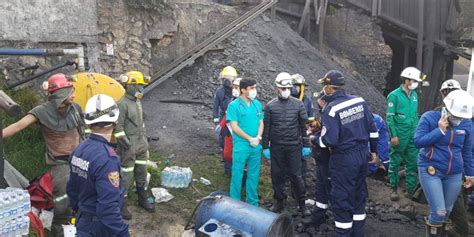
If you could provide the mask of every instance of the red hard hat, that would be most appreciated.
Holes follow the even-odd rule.
[[[48,79],[48,92],[52,93],[60,89],[65,88],[71,87],[73,86],[72,82],[68,80],[65,74],[60,73],[52,75]]]

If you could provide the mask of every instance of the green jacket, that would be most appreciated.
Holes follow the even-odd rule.
[[[408,136],[412,136],[415,130],[418,123],[419,118],[418,113],[418,99],[416,91],[412,90],[409,96],[403,89],[401,85],[400,87],[391,92],[387,97],[387,109],[386,113],[387,117],[386,122],[390,132],[391,137],[397,137],[406,135]]]
[[[126,138],[128,138],[130,145],[131,153],[135,154],[148,149],[148,144],[146,135],[146,131],[143,117],[143,113],[142,104],[140,100],[133,97],[129,95],[124,95],[118,104],[120,112],[116,127],[115,134],[125,133]]]

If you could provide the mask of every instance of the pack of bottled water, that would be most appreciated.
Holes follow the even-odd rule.
[[[31,208],[30,196],[27,190],[9,187],[5,189],[0,189],[0,236],[11,237],[26,235],[29,233],[29,218],[27,215]]]
[[[190,168],[188,167],[183,167],[174,166],[170,167],[166,167],[161,173],[161,185],[165,187],[172,188],[184,188],[189,186],[189,184],[192,180],[192,172]]]

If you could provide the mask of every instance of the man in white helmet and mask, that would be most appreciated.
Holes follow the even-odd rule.
[[[293,87],[293,79],[290,74],[283,72],[276,76],[275,82],[277,89],[278,97],[270,101],[265,108],[264,117],[264,130],[262,138],[262,145],[265,159],[271,159],[271,174],[275,203],[272,208],[273,212],[283,212],[286,195],[284,191],[285,179],[288,175],[294,192],[295,198],[298,202],[301,211],[304,216],[308,216],[311,214],[305,205],[305,201],[304,197],[305,189],[302,176],[301,165],[303,144],[308,151],[309,149],[309,142],[305,125],[308,118],[307,112],[304,106],[303,102],[291,96],[291,90]]]
[[[418,154],[418,150],[414,145],[413,138],[419,118],[418,113],[418,98],[416,90],[419,84],[424,80],[425,76],[421,71],[414,67],[407,67],[401,73],[400,77],[402,82],[401,86],[390,93],[387,97],[387,102],[386,121],[389,131],[391,139],[390,162],[388,175],[392,189],[391,200],[398,201],[399,197],[398,193],[400,164],[405,164],[406,184],[406,188],[405,197],[411,198],[417,183],[417,167],[416,162]]]

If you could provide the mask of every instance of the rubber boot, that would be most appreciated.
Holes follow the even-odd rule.
[[[312,226],[316,229],[318,229],[320,225],[326,222],[326,216],[325,214],[322,218],[321,215],[316,216],[314,213],[308,218],[303,218],[301,221],[301,222],[305,228]]]
[[[311,216],[311,212],[310,211],[306,206],[304,201],[303,201],[299,203],[300,210],[303,217],[303,218],[309,216]]]
[[[121,214],[123,219],[127,220],[131,220],[132,219],[132,215],[128,209],[128,206],[125,200],[124,199],[124,204],[121,210]]]
[[[442,231],[442,225],[433,225],[428,222],[427,218],[425,218],[426,229],[425,236],[428,237],[441,237]]]
[[[448,234],[452,224],[452,221],[449,219],[443,223],[441,230],[441,235],[439,236],[443,237],[447,237],[449,236]]]
[[[152,204],[148,203],[148,198],[145,189],[142,187],[137,187],[138,200],[138,204],[147,211],[151,213],[153,213],[155,212],[155,208]]]
[[[397,188],[393,188],[392,191],[391,195],[390,196],[390,200],[393,201],[397,201],[399,200],[399,196],[397,190]]]
[[[282,200],[276,200],[272,207],[271,207],[270,211],[274,212],[275,213],[279,213],[283,211],[284,209],[284,201]]]

